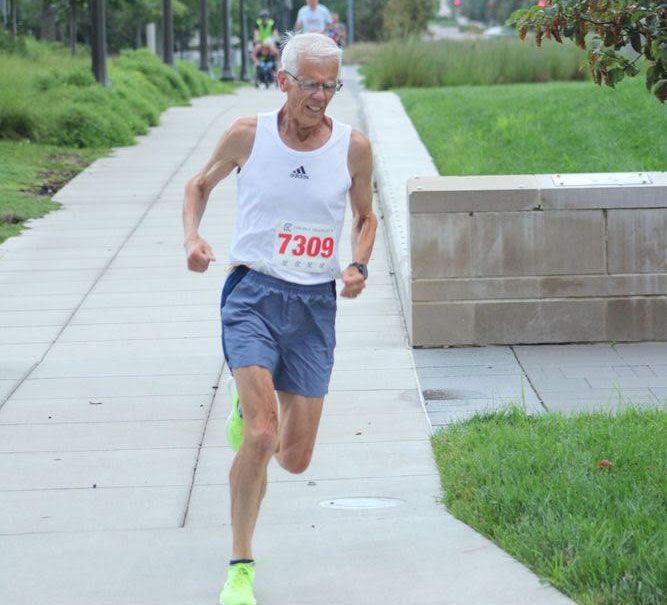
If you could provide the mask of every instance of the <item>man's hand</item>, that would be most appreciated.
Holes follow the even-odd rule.
[[[351,266],[345,269],[342,273],[342,279],[344,286],[340,293],[341,296],[351,298],[356,298],[365,287],[366,284],[363,276],[357,267]]]
[[[208,268],[210,262],[216,260],[212,250],[207,242],[202,237],[198,237],[186,240],[184,245],[186,252],[188,269],[197,272],[205,272]]]

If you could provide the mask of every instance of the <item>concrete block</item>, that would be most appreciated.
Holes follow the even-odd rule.
[[[472,240],[472,223],[470,218],[467,214],[459,213],[451,214],[428,214],[411,216],[410,227],[410,252],[413,279],[456,276],[472,276],[472,258],[471,254]]]
[[[516,302],[504,302],[486,301],[474,303],[474,343],[479,344],[533,343],[570,342],[600,340],[604,332],[604,301],[600,299],[578,299],[574,300],[540,300]]]
[[[605,271],[604,222],[602,213],[598,211],[560,211],[555,212],[505,213],[476,213],[472,220],[472,236],[473,274],[479,276],[516,276],[601,273]],[[413,264],[420,261],[413,258]]]
[[[605,316],[606,324],[606,340],[618,341],[667,340],[667,295],[662,297],[617,299],[606,300]]]
[[[469,278],[415,279],[412,283],[412,301],[417,302],[460,301],[471,301],[493,299],[505,299],[538,298],[540,293],[540,279],[535,277],[518,277],[484,278],[476,277]]]
[[[465,212],[493,212],[527,210],[535,209],[539,204],[539,193],[535,177],[531,175],[503,175],[499,176],[455,176],[421,177],[408,180],[407,187],[409,210],[412,215],[422,213]]]
[[[667,208],[655,208],[653,209],[627,210],[608,210],[608,223],[607,228],[609,263],[609,273],[667,273]],[[667,192],[661,201],[663,206],[667,197]]]
[[[475,314],[474,303],[414,303],[412,307],[412,322],[411,345],[416,346],[427,346],[477,344],[475,338]]]
[[[562,209],[571,208],[575,209],[616,208],[649,208],[663,205],[667,195],[667,179],[664,172],[647,172],[649,181],[641,184],[625,185],[603,185],[570,187],[555,185],[552,175],[535,175],[536,185],[539,189],[539,201],[544,209]]]

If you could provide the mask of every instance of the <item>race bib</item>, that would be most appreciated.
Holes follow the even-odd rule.
[[[308,223],[286,222],[278,223],[275,236],[272,262],[278,268],[316,273],[329,271],[332,266],[333,256],[336,244],[335,237],[335,225],[327,225]]]

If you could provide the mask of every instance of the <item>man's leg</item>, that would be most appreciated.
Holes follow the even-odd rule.
[[[271,374],[267,369],[257,366],[236,368],[233,372],[242,406],[244,422],[244,438],[240,448],[234,459],[230,472],[231,514],[233,537],[232,560],[252,559],[252,539],[261,501],[266,490],[267,466],[278,446],[278,417],[277,406]]]
[[[278,394],[280,402],[280,439],[276,458],[280,465],[291,473],[303,473],[310,464],[323,407],[323,398],[311,398],[280,391]]]

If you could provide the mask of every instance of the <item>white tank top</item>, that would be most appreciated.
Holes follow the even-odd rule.
[[[297,284],[315,284],[327,282],[340,276],[339,247],[345,213],[347,194],[351,184],[348,168],[348,155],[351,127],[332,118],[332,132],[326,143],[313,151],[298,151],[287,146],[280,137],[278,129],[278,111],[258,115],[255,139],[251,153],[243,167],[237,174],[237,216],[230,254],[232,264],[244,264],[257,271]]]

